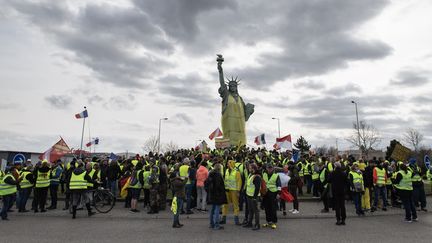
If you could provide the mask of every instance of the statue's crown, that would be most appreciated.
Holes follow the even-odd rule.
[[[238,76],[234,77],[236,78],[231,77],[231,79],[227,78],[227,81],[229,82],[225,83],[229,86],[230,85],[236,85],[236,86],[240,84],[241,79],[238,79]]]

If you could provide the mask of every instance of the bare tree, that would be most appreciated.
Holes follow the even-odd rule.
[[[353,133],[349,138],[348,136],[347,141],[359,148],[365,155],[368,155],[369,151],[373,150],[376,146],[380,144],[381,140],[378,130],[371,124],[368,123],[364,121],[360,121],[359,124],[359,130],[356,123],[352,124],[354,129]]]
[[[179,148],[178,144],[177,144],[172,141],[171,141],[168,143],[163,145],[163,151],[166,152],[177,151]]]
[[[156,152],[158,149],[158,138],[156,136],[152,136],[150,137],[144,141],[144,143],[142,147],[142,150],[145,152],[143,153]]]
[[[413,128],[408,128],[404,135],[403,139],[404,141],[412,146],[416,152],[419,151],[421,144],[422,140],[423,142],[424,137],[419,131]]]
[[[326,155],[328,151],[328,147],[325,145],[320,146],[315,148],[315,153],[318,155],[322,155],[322,156]]]

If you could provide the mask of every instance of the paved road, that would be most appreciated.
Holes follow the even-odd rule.
[[[403,212],[399,209],[390,209],[387,213],[382,211],[359,218],[352,214],[353,206],[347,203],[348,217],[346,226],[335,226],[334,214],[319,214],[320,205],[314,202],[306,202],[301,204],[301,215],[280,217],[277,230],[265,229],[256,232],[233,225],[231,219],[224,231],[215,231],[208,228],[207,214],[197,212],[187,218],[182,215],[181,221],[185,226],[181,229],[173,229],[170,212],[164,212],[158,215],[148,215],[144,212],[138,213],[130,213],[119,204],[108,214],[98,214],[91,218],[87,218],[85,211],[79,211],[77,220],[72,220],[67,212],[60,210],[50,211],[44,214],[27,213],[23,214],[13,213],[9,215],[10,221],[0,221],[0,242],[144,242],[266,242],[368,242],[431,242],[432,236],[432,213],[419,213],[419,222],[409,224],[403,222]]]

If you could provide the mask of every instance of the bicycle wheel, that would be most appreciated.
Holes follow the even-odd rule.
[[[111,211],[115,204],[115,198],[109,191],[101,190],[96,190],[94,194],[94,205],[96,210],[101,213],[107,213],[110,211]]]

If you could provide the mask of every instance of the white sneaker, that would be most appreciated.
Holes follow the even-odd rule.
[[[292,213],[292,212],[296,210],[294,209],[289,209],[291,210],[287,210]]]
[[[298,210],[295,210],[291,213],[296,214],[300,213],[299,212]]]

